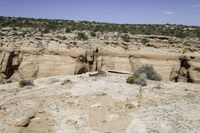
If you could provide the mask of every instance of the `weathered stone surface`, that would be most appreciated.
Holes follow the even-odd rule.
[[[19,66],[21,62],[20,62],[18,57],[14,57],[12,60],[12,66]]]
[[[19,53],[17,53],[13,55],[18,55],[12,58],[12,65],[11,67],[19,66],[18,70],[21,79],[31,79],[39,77],[44,77],[58,75],[64,75],[66,74],[71,75],[77,73],[83,66],[86,70],[86,72],[91,70],[92,71],[100,69],[107,70],[116,70],[130,72],[144,64],[152,64],[157,72],[161,75],[163,80],[168,80],[173,78],[172,74],[170,79],[170,73],[173,67],[174,66],[178,67],[180,65],[178,60],[162,60],[162,58],[158,60],[146,59],[145,59],[141,57],[132,57],[130,62],[130,58],[125,56],[126,57],[117,57],[117,55],[103,56],[101,55],[96,58],[91,66],[87,63],[84,64],[86,65],[77,65],[81,63],[77,63],[75,59],[69,56],[57,55],[38,55],[26,54],[24,55],[18,52]],[[10,53],[6,53],[4,58],[4,53],[1,53],[2,59],[2,72],[8,71],[8,59],[10,55]],[[181,69],[180,74],[182,76],[186,74],[186,70],[182,71]]]
[[[22,79],[31,79],[39,77],[44,77],[58,75],[73,75],[75,70],[75,66],[76,64],[75,59],[72,58],[68,56],[68,57],[61,56],[55,55],[48,55],[40,56],[41,55],[32,56],[28,55],[23,57],[23,60],[19,68],[19,74]]]
[[[21,64],[18,70],[19,70],[19,74],[21,79],[32,79],[37,78],[38,73],[39,69],[38,63],[37,61],[33,61],[32,63],[32,61],[28,61],[28,58],[26,62],[26,57],[23,62]]]
[[[180,75],[179,74],[177,82],[180,82],[187,83],[187,78]]]
[[[170,73],[169,80],[171,81],[175,81],[176,83],[178,78],[180,66],[179,67],[175,66],[173,66],[171,71]]]
[[[2,65],[1,72],[5,73],[7,68],[8,63],[10,55],[12,55],[8,52],[6,53],[5,54],[5,55],[3,59]]]
[[[86,132],[88,133],[96,131],[101,132],[109,132],[118,133],[123,132],[127,133],[144,132],[161,132],[165,131],[170,132],[198,132],[200,129],[200,92],[198,84],[179,83],[167,82],[160,82],[148,81],[147,86],[143,87],[135,85],[132,85],[125,83],[127,76],[123,75],[107,73],[106,76],[94,76],[90,77],[88,73],[83,75],[65,76],[61,76],[45,78],[39,78],[34,81],[35,86],[31,89],[22,88],[16,83],[0,85],[0,132],[5,133],[42,133],[46,132],[51,133],[57,132],[61,133],[72,132]],[[67,81],[67,83],[62,83]]]
[[[189,73],[193,83],[200,83],[200,68],[194,67],[192,67],[189,69]]]
[[[16,123],[13,125],[17,126],[22,127],[27,127],[30,123],[31,122],[29,118],[19,118],[21,119],[17,119]]]
[[[194,64],[199,68],[200,55],[198,51],[194,52],[190,52],[186,51],[185,55],[182,55],[181,50],[185,49],[193,44],[195,47],[199,46],[196,40],[186,40],[178,38],[164,37],[169,39],[162,39],[158,36],[153,36],[133,35],[129,34],[131,39],[130,42],[125,42],[119,38],[119,33],[108,33],[98,34],[99,37],[94,38],[90,36],[87,41],[76,40],[76,32],[66,33],[61,33],[61,31],[55,33],[50,33],[42,35],[42,37],[40,32],[24,38],[15,38],[16,43],[8,43],[13,41],[14,38],[5,36],[1,39],[0,64],[0,72],[5,74],[6,76],[4,80],[9,80],[13,77],[19,77],[17,76],[12,76],[18,74],[21,79],[33,79],[39,77],[46,77],[60,75],[67,75],[65,74],[73,75],[82,68],[86,68],[85,71],[93,72],[99,70],[113,70],[122,71],[130,73],[137,69],[139,67],[146,64],[152,64],[155,69],[161,76],[164,81],[167,81],[173,77],[170,73],[174,65],[178,67],[182,65],[187,69]],[[152,44],[157,47],[151,47],[140,44],[142,38],[146,38],[150,41],[149,44]],[[79,55],[83,55],[85,64],[81,66],[80,61],[76,61],[76,59]],[[22,34],[26,32],[26,28],[22,31],[15,31],[18,33]],[[60,40],[61,36],[66,36],[67,40]],[[187,45],[181,45],[181,42],[188,42]],[[181,70],[181,76],[185,77]],[[86,36],[90,33],[86,31]],[[32,32],[29,29],[27,33]]]

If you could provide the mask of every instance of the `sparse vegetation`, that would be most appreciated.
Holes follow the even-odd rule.
[[[88,38],[84,32],[78,32],[77,36],[78,34],[77,39],[80,40],[88,40]]]
[[[150,41],[145,38],[144,37],[141,41],[141,42],[143,45],[147,45],[147,43],[150,43],[148,42]]]
[[[29,86],[27,85],[32,86],[33,86],[33,81],[31,80],[23,80],[19,81],[19,83],[20,87]]]
[[[147,84],[145,79],[140,77],[140,75],[135,73],[133,75],[128,77],[126,81],[127,83],[141,85],[142,86],[146,86]]]
[[[61,40],[67,40],[67,37],[65,36],[57,36],[57,38],[59,38]]]
[[[161,76],[157,73],[152,65],[144,65],[142,66],[138,69],[135,71],[135,74],[144,76],[146,78],[150,80],[153,80],[158,81],[162,80]]]
[[[90,33],[92,37],[96,37],[96,33],[94,32],[90,32]]]
[[[71,33],[71,28],[67,27],[65,30],[66,33]]]
[[[11,27],[19,29],[20,28],[31,28],[35,29],[39,28],[42,33],[49,33],[50,31],[54,31],[62,29],[65,29],[65,32],[68,33],[76,30],[81,32],[82,31],[99,32],[111,32],[128,33],[133,34],[152,35],[173,36],[174,36],[182,38],[189,37],[193,37],[200,38],[200,27],[196,26],[175,25],[174,24],[156,25],[152,25],[132,24],[123,24],[103,23],[82,21],[77,22],[69,20],[56,20],[42,19],[24,18],[4,17],[0,17],[0,28],[3,27]],[[126,35],[122,38],[126,39],[123,41],[127,41],[129,40]]]
[[[162,89],[161,84],[157,84],[156,86],[151,89],[158,89],[156,90]]]
[[[127,34],[125,34],[120,37],[126,42],[130,42],[130,36]]]
[[[5,82],[7,83],[12,83],[12,80],[8,80],[8,81]]]

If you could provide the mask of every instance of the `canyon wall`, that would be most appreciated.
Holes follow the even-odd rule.
[[[104,70],[105,71],[114,70],[124,72],[132,73],[138,68],[143,65],[148,64],[153,65],[156,71],[161,75],[163,80],[166,81],[171,79],[170,76],[171,72],[176,68],[178,72],[181,67],[181,63],[180,60],[181,54],[173,55],[162,55],[140,54],[132,52],[105,52],[97,51],[99,52],[91,51],[86,50],[81,52],[60,52],[56,53],[43,51],[44,52],[34,52],[18,50],[1,50],[0,57],[1,83],[9,81],[15,81],[23,79],[33,79],[42,77],[46,77],[60,75],[71,75],[84,73],[90,71]],[[186,55],[188,62],[191,66],[191,68],[187,70],[190,71],[190,76],[193,78],[194,82],[198,83],[200,78],[200,56],[194,56]],[[82,57],[86,59],[78,59]]]

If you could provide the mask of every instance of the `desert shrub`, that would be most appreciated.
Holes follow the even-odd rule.
[[[92,37],[96,37],[96,33],[94,32],[90,32],[90,33]]]
[[[86,33],[80,32],[78,32],[78,34],[77,38],[80,40],[88,40],[88,37],[84,34]]]
[[[130,42],[130,38],[128,34],[124,34],[126,35],[122,35],[121,38],[126,42]]]
[[[8,80],[8,81],[5,82],[7,83],[12,83],[12,80]]]
[[[33,85],[33,81],[31,80],[21,80],[19,83],[20,87],[28,86],[28,85],[32,86]]]
[[[66,33],[71,33],[71,28],[67,27],[65,30]]]
[[[44,28],[41,32],[41,33],[46,34],[50,32],[50,29],[46,28]]]
[[[145,75],[147,79],[151,80],[160,81],[162,79],[160,75],[157,73],[152,65],[144,65],[142,66],[135,71],[136,74],[141,75]]]
[[[141,41],[142,44],[145,45],[150,42],[145,38],[144,37]]]
[[[199,38],[200,41],[200,28],[197,28],[195,31],[196,36]]]
[[[67,40],[67,38],[68,37],[64,36],[63,35],[62,40]]]
[[[67,37],[65,36],[57,36],[58,39],[63,40],[67,40]]]
[[[147,84],[145,79],[140,77],[140,75],[138,74],[133,74],[133,75],[128,77],[126,80],[127,83],[131,84],[135,84],[143,86],[146,86]]]
[[[184,29],[176,29],[175,31],[175,35],[174,36],[181,38],[187,37],[186,36],[186,35],[183,30]]]

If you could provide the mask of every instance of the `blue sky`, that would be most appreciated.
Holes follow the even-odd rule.
[[[110,22],[119,23],[142,24],[163,24],[168,23],[177,24],[196,25],[200,25],[200,0],[0,0],[0,16],[12,16],[23,17],[46,18],[66,19],[75,20],[86,20],[91,21]]]

